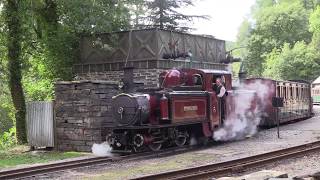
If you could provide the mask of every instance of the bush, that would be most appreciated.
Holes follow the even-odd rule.
[[[3,134],[0,134],[0,149],[2,149],[10,147],[16,144],[16,128],[12,127],[14,128],[10,128],[8,132],[4,132]]]

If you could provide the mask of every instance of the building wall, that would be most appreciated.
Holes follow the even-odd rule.
[[[159,74],[165,70],[166,69],[134,69],[134,81],[137,82],[142,82],[147,87],[157,87],[158,85],[158,80]],[[123,77],[123,71],[109,71],[105,72],[95,72],[91,73],[77,74],[76,80],[105,80],[110,81],[116,84],[120,84],[119,83]]]

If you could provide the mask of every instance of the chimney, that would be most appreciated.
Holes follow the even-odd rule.
[[[131,67],[126,67],[122,70],[124,70],[124,76],[123,80],[124,86],[123,88],[124,92],[132,92],[134,90],[134,86],[133,75],[134,77],[133,70],[135,68]]]

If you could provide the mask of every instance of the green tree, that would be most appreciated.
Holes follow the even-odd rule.
[[[232,54],[235,57],[241,58],[242,61],[243,61],[246,56],[248,53],[247,51],[248,41],[251,34],[252,28],[252,23],[250,23],[248,19],[245,19],[241,24],[238,30],[237,39],[233,48],[237,48],[232,52]],[[243,62],[237,62],[232,64],[232,69],[234,77],[236,78],[238,77],[238,73],[244,69],[240,69],[242,66],[243,68],[242,64]]]
[[[39,100],[48,100],[53,98],[53,92],[54,82],[58,80],[70,80],[73,78],[72,69],[72,65],[78,61],[79,40],[82,34],[88,34],[100,32],[108,32],[130,29],[131,15],[128,7],[133,6],[136,2],[129,0],[108,1],[102,0],[75,1],[63,0],[28,0],[24,1],[12,0],[0,1],[0,21],[1,25],[0,32],[0,84],[0,98],[1,102],[0,109],[0,128],[4,130],[8,130],[12,124],[12,111],[15,116],[17,128],[17,136],[25,142],[25,133],[21,129],[25,128],[25,122],[23,122],[25,109],[24,104],[24,100],[22,97],[24,93],[28,101]],[[12,97],[12,102],[9,96],[11,91]],[[5,87],[10,84],[9,88]]]
[[[312,44],[311,45],[315,48],[319,50],[320,50],[320,6],[318,6],[315,11],[311,14],[309,19],[310,25],[310,30],[313,34],[312,40]]]
[[[188,15],[178,12],[177,9],[188,6],[193,6],[192,0],[148,0],[150,1],[146,1],[146,5],[148,10],[149,10],[149,14],[147,18],[147,20],[151,22],[151,25],[148,27],[157,27],[161,29],[165,29],[181,31],[186,31],[190,29],[189,27],[181,26],[182,22],[190,22],[195,18],[208,18],[208,16],[190,15]]]
[[[109,32],[129,29],[131,20],[130,12],[128,8],[134,5],[134,1],[124,0],[120,0],[116,2],[112,1],[96,0],[80,1],[58,0],[29,0],[30,3],[26,3],[25,13],[25,34],[32,38],[24,40],[25,47],[24,50],[27,61],[24,68],[24,76],[23,80],[26,91],[27,100],[49,100],[53,98],[53,85],[56,80],[70,80],[73,78],[72,65],[78,61],[79,57],[79,42],[81,35],[103,32]]]
[[[308,30],[309,23],[308,25],[309,12],[303,6],[303,5],[300,1],[293,3],[289,3],[285,1],[281,3],[277,3],[273,5],[260,10],[260,11],[256,16],[256,22],[248,41],[248,53],[245,58],[246,69],[250,75],[261,76],[264,70],[263,65],[267,56],[274,48],[278,49],[282,47],[284,43],[289,43],[291,47],[298,41],[305,41],[306,43],[310,43],[312,34]]]
[[[305,42],[301,41],[296,43],[291,49],[290,44],[286,43],[280,50],[274,50],[269,54],[265,65],[266,69],[263,76],[270,77],[276,79],[288,80],[289,79],[301,79],[311,81],[318,77],[320,73],[320,68],[319,59],[320,55],[317,50],[312,47],[309,47]]]
[[[22,83],[21,78],[22,80],[21,66],[22,62],[21,55],[21,38],[22,34],[21,30],[20,13],[20,5],[21,7],[20,1],[16,0],[7,0],[4,4],[4,9],[5,19],[7,31],[7,48],[8,52],[7,55],[8,63],[9,83],[9,87],[13,103],[15,110],[16,128],[16,132],[18,143],[27,143],[26,129],[25,112],[26,111],[24,95],[23,90]]]

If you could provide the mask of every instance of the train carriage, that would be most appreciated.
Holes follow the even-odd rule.
[[[312,82],[312,87],[311,94],[313,102],[313,104],[318,105],[320,105],[320,75],[317,79]]]
[[[320,105],[320,86],[312,88],[312,94],[311,92],[312,96],[313,104],[316,105]]]
[[[263,78],[250,78],[245,80],[245,83],[248,84],[256,83],[258,80],[262,84],[268,85],[269,89],[263,103],[263,110],[262,119],[260,123],[261,126],[265,126],[270,127],[277,125],[277,118],[279,118],[280,123],[284,123],[299,119],[303,119],[306,118],[311,117],[312,113],[312,106],[311,91],[310,87],[311,87],[310,83],[303,81],[279,81]],[[272,107],[272,97],[279,97],[283,98],[283,107]],[[259,86],[246,86],[249,88],[259,91]]]

